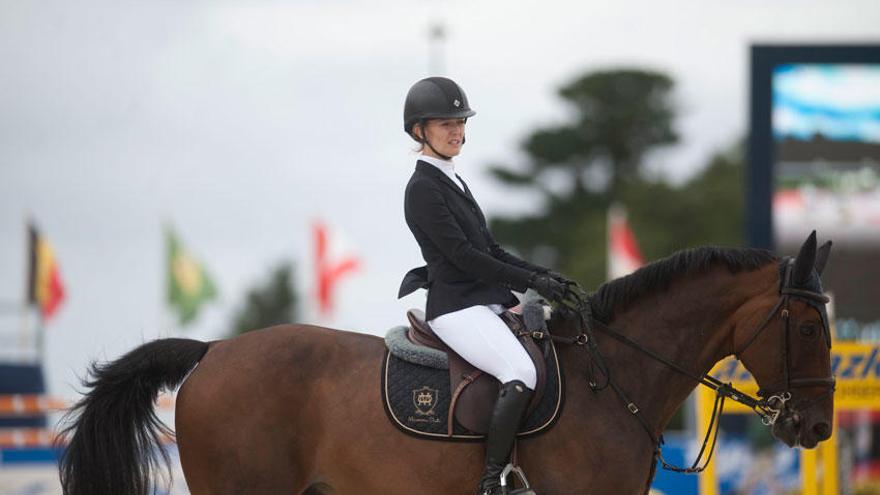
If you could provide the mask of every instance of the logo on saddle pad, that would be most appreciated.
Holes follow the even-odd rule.
[[[439,391],[436,389],[432,389],[427,386],[424,386],[420,388],[412,391],[412,397],[415,408],[415,412],[420,415],[427,416],[434,415],[434,410],[439,398]]]

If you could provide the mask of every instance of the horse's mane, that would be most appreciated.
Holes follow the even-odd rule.
[[[623,309],[644,295],[667,288],[672,281],[681,275],[705,272],[717,263],[723,262],[732,273],[755,270],[779,258],[769,251],[761,249],[714,247],[708,246],[679,251],[666,258],[651,263],[626,276],[608,282],[600,286],[591,299],[592,310],[595,317],[607,323],[613,318],[615,311]]]

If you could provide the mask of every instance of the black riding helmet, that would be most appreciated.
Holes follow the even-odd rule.
[[[423,122],[430,119],[468,118],[476,114],[469,106],[467,98],[460,86],[450,79],[436,76],[423,79],[415,83],[410,89],[405,100],[404,113],[404,130],[415,140],[421,143],[426,141],[417,138],[412,131],[415,124]]]

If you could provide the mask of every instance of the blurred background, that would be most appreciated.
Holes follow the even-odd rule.
[[[415,143],[402,132],[402,101],[413,82],[429,75],[447,75],[462,85],[477,115],[467,122],[467,145],[454,163],[491,220],[494,235],[512,252],[570,275],[588,289],[677,250],[707,244],[763,247],[790,254],[812,229],[836,242],[825,283],[834,296],[836,337],[863,344],[860,379],[880,379],[876,345],[880,330],[880,4],[873,0],[604,2],[388,1],[47,2],[0,2],[0,352],[0,493],[59,493],[47,446],[57,409],[76,399],[89,362],[110,360],[152,338],[174,336],[211,340],[278,323],[302,322],[379,335],[404,322],[405,309],[424,306],[424,290],[398,300],[397,288],[406,270],[424,263],[403,218],[403,190],[415,164]],[[839,486],[806,486],[798,451],[770,450],[777,466],[769,470],[759,448],[764,440],[741,416],[731,417],[717,458],[720,493],[880,493],[880,416],[860,401],[840,426]],[[696,414],[691,400],[674,422],[670,448],[690,453]],[[714,493],[694,479],[659,475],[657,493]],[[880,404],[880,384],[858,383],[871,390],[867,403]],[[170,491],[186,494],[180,481]]]

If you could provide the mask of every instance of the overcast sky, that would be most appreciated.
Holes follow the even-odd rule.
[[[743,136],[747,125],[748,47],[755,42],[878,42],[880,5],[876,0],[852,1],[785,0],[560,2],[556,1],[226,1],[0,1],[0,274],[0,302],[17,303],[24,297],[24,218],[29,212],[55,247],[69,296],[46,332],[49,392],[72,398],[71,387],[90,359],[110,359],[158,335],[185,335],[208,340],[222,335],[248,287],[265,278],[270,267],[288,258],[298,264],[298,290],[309,299],[312,288],[310,224],[319,217],[340,231],[363,262],[363,269],[339,286],[337,315],[326,326],[378,334],[405,321],[404,309],[424,306],[423,293],[395,300],[401,275],[423,261],[402,217],[403,190],[414,163],[413,144],[402,132],[402,102],[408,87],[427,73],[429,18],[447,25],[443,71],[463,85],[477,114],[468,124],[468,142],[456,166],[489,215],[536,209],[535,197],[510,194],[485,174],[489,162],[522,163],[517,145],[532,127],[564,120],[568,114],[554,93],[558,87],[587,70],[635,66],[664,71],[675,78],[682,144],[651,157],[651,171],[679,182],[700,168],[712,152]],[[180,332],[164,310],[162,223],[172,222],[184,242],[210,269],[222,294],[192,329]],[[20,314],[0,317],[2,343],[15,342],[21,326]],[[312,301],[307,298],[304,319],[315,323]]]

